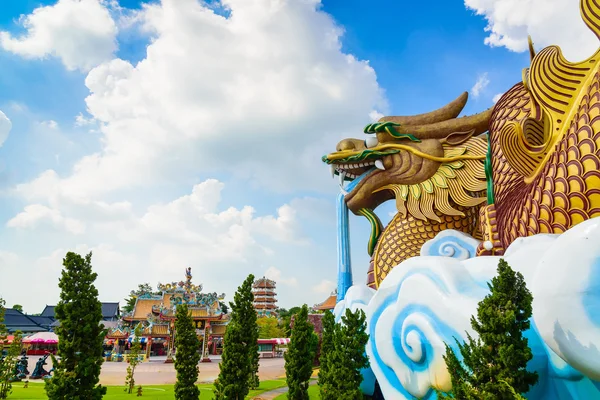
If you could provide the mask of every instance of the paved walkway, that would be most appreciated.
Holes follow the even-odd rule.
[[[256,397],[253,398],[253,400],[270,400],[274,399],[278,396],[279,396],[288,392],[288,387],[282,387],[284,388],[275,389],[271,391],[265,392]],[[313,379],[309,382],[309,386],[312,386],[317,384],[317,379]]]
[[[176,372],[173,364],[164,364],[165,357],[153,357],[147,362],[143,362],[137,366],[135,376],[136,384],[147,385],[174,384],[176,381]],[[100,378],[100,383],[104,385],[120,385],[124,384],[128,363],[124,362],[103,362]],[[276,358],[270,359],[260,359],[259,370],[259,378],[262,380],[273,380],[285,375],[284,362],[284,358]],[[218,377],[220,358],[219,356],[211,357],[212,363],[199,363],[199,383],[212,383]],[[32,372],[39,357],[35,356],[29,356],[29,371]],[[46,371],[51,368],[51,360],[47,359],[48,363],[45,367]]]

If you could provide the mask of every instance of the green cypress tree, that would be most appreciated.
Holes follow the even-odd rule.
[[[259,332],[259,327],[257,321],[257,314],[254,308],[254,296],[252,292],[252,286],[254,282],[254,277],[251,273],[242,285],[241,290],[243,294],[243,299],[240,305],[239,313],[242,330],[247,336],[244,340],[247,344],[247,349],[249,361],[249,370],[248,383],[249,389],[258,389],[260,382],[258,375],[259,365],[259,348],[258,344]]]
[[[291,340],[287,351],[284,356],[285,360],[286,379],[288,388],[288,399],[297,400],[305,400],[309,399],[308,394],[309,381],[312,374],[312,368],[315,357],[315,337],[318,342],[318,338],[314,332],[314,327],[308,320],[308,308],[305,304],[295,316],[293,327],[291,333]]]
[[[368,358],[365,353],[365,349],[369,336],[366,332],[366,316],[362,310],[357,310],[354,312],[347,308],[345,314],[342,318],[342,324],[335,327],[334,332],[333,348],[328,357],[328,367],[330,374],[328,385],[328,398],[333,399],[363,399],[363,394],[360,389],[363,377],[360,371],[368,366]]]
[[[335,348],[335,330],[339,325],[335,323],[335,317],[333,313],[327,310],[324,314],[322,321],[322,333],[321,352],[319,360],[320,368],[318,376],[318,382],[320,394],[322,400],[336,400],[332,393],[331,382],[331,375],[329,359]]]
[[[254,281],[254,276],[250,274],[234,294],[234,302],[230,302],[231,316],[223,341],[223,350],[219,376],[215,383],[215,394],[217,399],[244,399],[249,392],[250,387],[258,387],[258,336],[259,328],[257,322],[257,316],[253,306],[252,286]]]
[[[195,400],[199,398],[200,392],[196,384],[199,372],[198,365],[200,358],[199,350],[200,345],[187,304],[179,304],[176,310],[175,333],[175,341],[176,351],[174,363],[177,374],[177,380],[175,384],[175,396],[176,400]]]
[[[52,378],[46,381],[45,389],[50,400],[72,399],[77,400],[90,400],[101,399],[106,392],[106,387],[98,385],[103,357],[103,342],[106,332],[101,324],[102,316],[101,304],[98,299],[98,292],[94,284],[98,274],[93,272],[91,263],[92,253],[88,253],[84,258],[74,252],[68,252],[63,260],[64,267],[58,285],[61,289],[60,300],[55,308],[55,316],[61,322],[56,331],[59,338],[58,349],[60,361],[53,358],[54,374]]]
[[[523,275],[515,271],[501,258],[497,270],[497,274],[488,285],[490,292],[478,305],[477,318],[471,316],[471,326],[480,336],[476,340],[467,334],[467,341],[463,344],[457,341],[463,360],[463,366],[452,349],[446,345],[446,354],[444,358],[451,376],[453,389],[448,395],[440,395],[446,398],[511,400],[522,397],[518,393],[526,393],[538,380],[538,373],[526,371],[527,362],[532,359],[532,352],[528,345],[528,340],[522,335],[530,326],[529,320],[532,314],[532,304],[533,296],[527,288]]]
[[[0,297],[0,399],[6,399],[12,391],[12,379],[15,375],[15,369],[21,347],[21,334],[18,330],[14,335],[13,341],[8,350],[6,355],[2,355],[2,346],[7,339],[8,331],[4,322],[6,309],[5,308],[5,301]]]
[[[248,382],[249,370],[249,365],[247,351],[247,343],[243,341],[245,336],[238,322],[232,318],[227,326],[223,342],[223,350],[221,362],[219,366],[220,370],[219,376],[214,385],[215,389],[214,392],[216,400],[243,400],[249,392]],[[233,304],[231,304],[233,310]]]
[[[142,326],[140,322],[136,327],[134,331],[134,337],[133,341],[128,358],[129,366],[128,364],[125,386],[126,384],[126,390],[128,394],[132,394],[134,389],[135,384],[135,380],[134,376],[136,367],[140,362],[141,344]]]

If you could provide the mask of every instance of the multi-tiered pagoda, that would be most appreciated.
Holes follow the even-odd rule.
[[[255,281],[253,285],[254,307],[259,316],[276,316],[277,303],[276,294],[276,282],[263,277]]]

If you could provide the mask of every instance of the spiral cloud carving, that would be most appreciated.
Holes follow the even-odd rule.
[[[459,354],[455,339],[463,341],[468,333],[476,337],[470,326],[470,316],[476,313],[477,305],[489,292],[487,282],[495,275],[499,257],[485,257],[469,258],[477,240],[450,232],[429,242],[421,253],[425,256],[410,258],[394,268],[371,298],[367,288],[354,287],[349,290],[346,303],[366,309],[370,338],[366,349],[374,375],[386,399],[436,399],[433,389],[450,390],[451,383],[443,358],[446,342]],[[503,258],[517,271],[522,273],[534,297],[534,311],[531,328],[526,334],[534,356],[528,365],[529,369],[537,371],[540,376],[539,383],[527,394],[529,399],[582,399],[600,398],[600,261],[600,217],[581,223],[562,235],[539,235],[519,239],[510,246]],[[338,316],[346,305],[340,303],[335,311]],[[435,258],[431,253],[444,256]],[[451,244],[454,252],[447,250]]]
[[[433,239],[426,242],[422,247],[420,253],[421,256],[441,256],[454,258],[460,260],[465,260],[475,256],[477,247],[480,242],[469,235],[459,231],[449,229],[441,232]]]

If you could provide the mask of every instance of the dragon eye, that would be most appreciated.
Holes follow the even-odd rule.
[[[378,140],[376,135],[369,135],[365,141],[365,147],[368,148],[372,148],[378,145]]]

